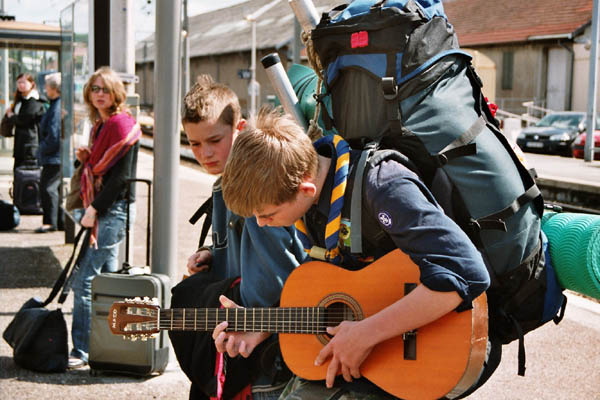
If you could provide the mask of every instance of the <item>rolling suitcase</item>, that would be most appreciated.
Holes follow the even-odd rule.
[[[91,374],[95,375],[101,372],[110,372],[123,373],[143,376],[155,373],[162,373],[167,366],[169,349],[167,333],[163,330],[157,337],[146,340],[123,340],[122,336],[112,334],[109,328],[108,321],[109,309],[115,301],[138,297],[156,298],[160,307],[169,307],[170,301],[170,283],[167,275],[159,274],[153,274],[149,273],[150,255],[149,249],[150,235],[150,189],[151,181],[143,179],[132,179],[128,182],[142,181],[148,185],[148,213],[146,251],[146,267],[132,267],[126,261],[121,271],[114,273],[103,273],[95,277],[92,281],[92,315],[89,354],[89,363]],[[129,211],[128,209],[127,222],[126,248],[129,252]]]
[[[13,198],[13,203],[19,210],[22,215],[39,215],[44,213],[41,205],[41,191],[40,187],[41,173],[41,168],[36,166],[27,166],[25,165],[15,168],[14,173],[14,180],[12,189],[10,194]]]

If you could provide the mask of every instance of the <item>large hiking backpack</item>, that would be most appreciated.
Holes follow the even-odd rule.
[[[525,362],[523,335],[552,319],[560,321],[559,310],[566,300],[560,288],[552,283],[556,281],[553,270],[547,268],[542,247],[540,221],[543,211],[543,200],[531,172],[525,168],[498,127],[481,92],[481,82],[470,63],[470,56],[460,51],[453,29],[444,16],[441,0],[391,0],[387,1],[357,0],[324,13],[319,25],[310,33],[316,58],[312,63],[320,68],[324,89],[316,98],[331,100],[331,116],[322,106],[326,128],[329,123],[355,148],[371,148],[360,169],[394,155],[390,152],[373,152],[377,149],[394,149],[408,157],[447,214],[466,232],[482,254],[492,278],[492,285],[488,291],[490,335],[505,344],[519,338],[519,374],[524,376]],[[350,223],[354,227],[361,217],[355,215]],[[365,231],[363,225],[362,237],[375,237]],[[351,242],[360,250],[360,238]]]

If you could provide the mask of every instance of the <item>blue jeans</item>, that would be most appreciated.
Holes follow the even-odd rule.
[[[88,358],[91,320],[91,283],[93,278],[103,272],[114,272],[118,270],[118,255],[119,245],[125,236],[126,212],[127,200],[121,200],[114,203],[107,212],[98,217],[98,229],[97,248],[87,247],[85,253],[73,278],[72,287],[74,296],[73,319],[71,332],[73,344],[71,355],[79,358],[87,362]],[[79,221],[83,215],[84,209],[74,210],[75,218]]]

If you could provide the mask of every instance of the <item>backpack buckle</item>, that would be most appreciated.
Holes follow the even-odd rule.
[[[394,77],[383,77],[381,80],[383,95],[386,101],[393,101],[397,99],[398,95],[398,87]]]

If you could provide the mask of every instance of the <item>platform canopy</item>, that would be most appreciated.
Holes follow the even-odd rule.
[[[11,48],[16,47],[41,50],[53,50],[58,51],[60,48],[60,43],[61,31],[60,27],[36,23],[16,21],[4,21],[0,20],[0,48]]]

